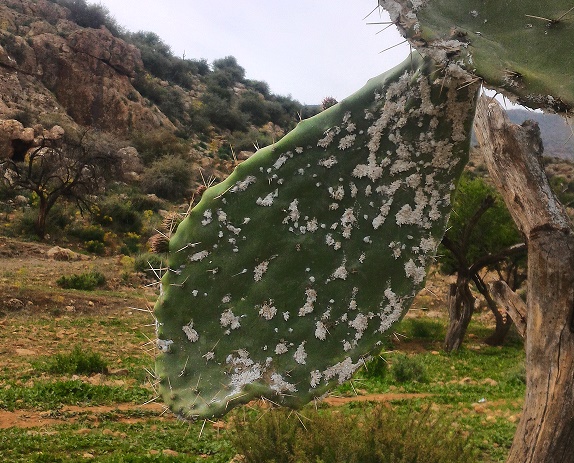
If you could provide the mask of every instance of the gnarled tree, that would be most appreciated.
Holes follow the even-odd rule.
[[[447,274],[456,274],[456,282],[451,284],[448,298],[449,324],[444,344],[445,351],[457,350],[461,346],[474,310],[475,299],[471,291],[472,283],[484,298],[495,319],[495,332],[485,341],[492,345],[501,345],[512,324],[512,319],[506,311],[502,312],[492,297],[482,274],[485,269],[499,275],[516,290],[523,281],[518,272],[526,253],[526,247],[503,202],[494,189],[481,178],[472,178],[468,175],[463,175],[453,200],[453,212],[450,217],[447,231],[443,237],[439,251],[440,270]]]
[[[46,221],[49,213],[58,201],[64,199],[75,202],[81,211],[88,210],[92,202],[90,196],[102,190],[107,183],[120,174],[120,160],[114,142],[102,135],[98,136],[85,130],[79,133],[66,134],[61,140],[45,140],[38,146],[31,149],[22,159],[14,158],[0,161],[0,178],[13,188],[34,193],[38,196],[38,213],[35,223],[35,232],[40,239],[44,239],[46,232]]]

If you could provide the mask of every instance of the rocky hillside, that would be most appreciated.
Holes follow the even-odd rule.
[[[142,131],[163,127],[174,130],[174,126],[165,115],[155,107],[150,107],[144,99],[133,87],[132,81],[143,68],[140,51],[133,45],[113,36],[107,29],[84,28],[70,20],[71,14],[67,8],[46,0],[29,1],[15,0],[3,0],[0,6],[0,87],[1,91],[0,116],[5,119],[19,118],[25,125],[31,122],[39,122],[47,125],[65,122],[94,127],[120,134],[127,134],[136,127]]]
[[[209,65],[205,60],[175,57],[168,46],[153,32],[130,33],[117,25],[104,6],[88,3],[84,0],[1,0],[0,5],[0,120],[18,120],[22,126],[9,122],[10,133],[4,132],[3,138],[27,144],[23,130],[39,124],[48,129],[57,124],[65,128],[82,126],[102,130],[128,140],[141,139],[160,132],[174,135],[183,140],[191,140],[205,153],[232,156],[230,145],[238,148],[237,152],[245,148],[253,150],[253,143],[264,145],[281,136],[295,124],[300,116],[310,115],[309,109],[290,98],[272,94],[265,82],[246,79],[244,70],[233,57],[225,57]],[[11,156],[5,152],[0,157]]]

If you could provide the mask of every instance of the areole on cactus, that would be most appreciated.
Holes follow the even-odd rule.
[[[368,82],[362,90],[311,119],[301,122],[294,131],[238,166],[226,181],[205,191],[201,201],[178,227],[170,242],[169,268],[162,280],[162,290],[155,308],[159,351],[156,367],[163,399],[175,413],[187,419],[219,417],[235,406],[263,396],[278,404],[297,407],[325,394],[331,387],[350,378],[371,354],[376,352],[383,336],[403,315],[424,283],[426,267],[431,263],[445,227],[450,208],[450,198],[466,160],[478,83],[464,84],[435,67],[432,60],[414,54],[398,67]]]

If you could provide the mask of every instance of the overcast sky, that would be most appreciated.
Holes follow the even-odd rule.
[[[107,7],[118,23],[133,32],[142,30],[155,32],[171,47],[174,54],[188,58],[206,58],[208,62],[231,55],[235,56],[249,78],[268,82],[272,93],[290,95],[302,103],[319,104],[326,95],[340,100],[356,91],[369,79],[387,70],[406,59],[410,49],[406,43],[383,53],[380,51],[404,41],[393,26],[379,33],[386,25],[367,25],[368,22],[387,21],[388,17],[375,12],[365,19],[377,4],[376,0],[112,0],[98,0]]]

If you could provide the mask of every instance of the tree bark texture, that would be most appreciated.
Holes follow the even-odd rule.
[[[475,285],[484,298],[495,319],[495,332],[486,339],[484,343],[494,346],[498,346],[502,345],[513,323],[512,319],[507,312],[503,313],[499,308],[495,300],[490,293],[489,286],[484,281],[480,275],[476,274],[472,277]]]
[[[469,324],[474,310],[475,299],[470,289],[471,278],[460,271],[457,275],[457,282],[450,285],[448,298],[449,324],[445,338],[444,346],[445,352],[451,352],[460,348],[464,339]]]
[[[521,127],[511,123],[496,100],[482,96],[478,105],[475,128],[490,174],[504,198],[510,212],[526,238],[528,246],[528,268],[526,316],[526,395],[522,416],[508,458],[507,463],[574,463],[574,230],[565,211],[551,190],[541,163],[542,146],[537,124],[527,121]]]
[[[512,319],[517,330],[521,337],[525,338],[526,334],[527,318],[527,308],[525,303],[509,286],[505,281],[501,280],[489,284],[489,289],[492,296],[499,305],[505,308],[506,312]]]

